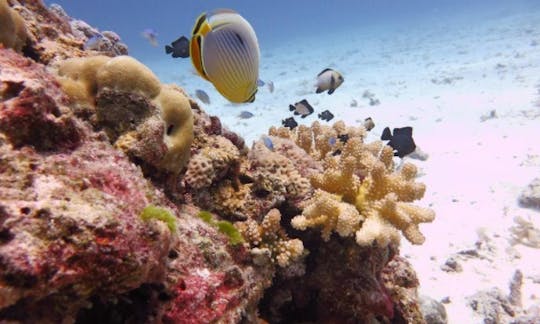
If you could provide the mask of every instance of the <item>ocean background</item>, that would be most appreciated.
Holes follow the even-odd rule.
[[[471,319],[473,315],[466,298],[480,290],[496,287],[506,292],[514,271],[519,268],[524,273],[523,300],[524,308],[538,302],[540,249],[510,244],[511,230],[517,217],[523,217],[540,229],[539,212],[518,206],[517,197],[533,178],[540,176],[540,148],[537,140],[540,135],[540,0],[364,0],[216,1],[126,1],[112,0],[78,1],[57,1],[71,17],[83,20],[102,31],[114,30],[128,46],[130,54],[152,69],[163,83],[177,83],[193,96],[200,88],[210,96],[211,104],[200,104],[210,114],[219,116],[223,124],[244,137],[248,146],[273,126],[280,126],[282,120],[292,115],[287,106],[306,98],[315,109],[315,113],[297,122],[308,125],[318,120],[317,114],[328,109],[336,116],[330,123],[343,119],[348,125],[361,125],[366,117],[372,117],[376,125],[369,133],[367,141],[379,139],[384,127],[413,126],[416,145],[430,157],[426,161],[411,160],[420,169],[418,181],[426,184],[427,192],[418,205],[432,207],[437,215],[433,223],[420,225],[427,240],[422,246],[412,246],[402,239],[401,252],[413,265],[421,282],[420,292],[439,300],[451,300],[445,305],[450,323],[482,323]],[[174,59],[165,54],[164,46],[184,35],[189,36],[196,18],[203,12],[217,8],[235,9],[251,23],[257,34],[261,52],[260,79],[276,84],[273,94],[264,87],[260,88],[254,103],[234,105],[222,98],[209,82],[196,75],[189,59]],[[331,95],[314,93],[315,76],[328,66],[343,73],[346,82]],[[464,268],[459,273],[440,270],[448,258],[456,258]],[[153,47],[140,34],[146,28],[157,30],[159,46]],[[475,250],[479,256],[467,259],[459,252]],[[249,120],[238,116],[243,109],[255,114]]]
[[[177,83],[193,95],[200,88],[209,94],[212,104],[204,108],[210,113],[220,116],[226,125],[243,135],[249,143],[264,132],[258,125],[262,118],[269,125],[280,125],[282,119],[289,117],[288,105],[305,98],[320,108],[316,112],[328,109],[341,118],[340,107],[349,105],[353,99],[359,102],[365,90],[376,94],[383,105],[399,96],[414,96],[425,93],[424,82],[426,87],[432,86],[431,81],[440,71],[441,64],[452,64],[454,58],[465,53],[475,55],[480,59],[489,54],[495,55],[501,49],[493,48],[493,42],[482,43],[472,36],[475,32],[494,37],[498,31],[501,37],[513,38],[505,24],[511,25],[507,18],[540,11],[540,1],[531,0],[439,1],[418,0],[320,1],[306,0],[284,1],[158,1],[151,4],[146,1],[97,0],[93,1],[54,1],[62,6],[70,16],[83,20],[102,31],[114,30],[128,46],[130,54],[151,68],[164,83]],[[189,36],[196,18],[203,12],[223,7],[231,8],[239,12],[251,23],[257,33],[261,53],[260,78],[265,81],[273,81],[277,90],[272,94],[260,89],[254,104],[232,105],[219,95],[212,85],[195,75],[190,59],[174,59],[164,53],[164,46],[184,35]],[[344,75],[346,82],[333,96],[314,95],[313,86],[316,75],[326,67],[335,68]],[[158,47],[151,46],[141,35],[141,31],[152,27],[158,34]],[[524,28],[540,25],[539,15],[522,18]],[[241,110],[247,110],[255,114],[255,119],[247,121],[237,117]],[[308,118],[301,121],[310,124],[314,119]]]

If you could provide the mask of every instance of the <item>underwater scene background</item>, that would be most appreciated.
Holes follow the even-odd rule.
[[[157,1],[52,1],[0,0],[0,153],[0,321],[66,323],[532,323],[540,322],[540,71],[540,0],[430,1],[425,0]],[[232,8],[250,23],[257,36],[260,53],[258,90],[254,102],[232,103],[199,74],[189,58],[173,58],[164,48],[182,36],[190,37],[199,14],[219,8]],[[95,46],[105,36],[109,44]]]

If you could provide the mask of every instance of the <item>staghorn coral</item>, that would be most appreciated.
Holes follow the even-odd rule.
[[[235,225],[239,230],[247,241],[252,249],[252,254],[256,257],[262,255],[267,254],[270,259],[281,267],[288,267],[291,263],[296,261],[304,255],[304,249],[302,241],[298,239],[290,239],[280,225],[281,217],[279,210],[275,209],[271,209],[264,217],[261,224],[252,219],[242,222],[237,222]],[[264,260],[258,262],[264,264]]]
[[[412,244],[421,244],[425,240],[418,228],[419,223],[432,221],[434,217],[433,211],[409,203],[422,197],[425,191],[425,185],[414,182],[417,173],[415,165],[407,163],[398,171],[394,170],[391,148],[379,142],[363,144],[363,132],[358,132],[345,143],[340,150],[342,154],[327,154],[331,151],[326,149],[325,128],[314,123],[312,133],[313,140],[309,149],[318,156],[325,152],[323,163],[325,171],[311,176],[311,183],[315,189],[319,189],[313,198],[305,203],[302,215],[296,216],[291,223],[295,229],[304,230],[309,227],[322,227],[323,240],[328,240],[332,231],[336,231],[341,236],[345,237],[355,233],[357,243],[367,247],[375,241],[382,246],[399,242],[398,229]],[[305,129],[299,129],[295,136],[289,135],[307,146],[309,135]],[[333,129],[327,126],[326,131],[334,136],[336,128],[344,131],[342,125],[334,125]]]
[[[59,81],[70,98],[73,110],[78,116],[89,120],[96,129],[103,129],[107,134],[114,145],[122,150],[135,161],[139,163],[147,173],[155,169],[178,174],[186,164],[190,156],[190,147],[193,140],[193,119],[190,103],[182,89],[173,85],[161,85],[158,78],[145,66],[133,58],[126,56],[111,58],[104,56],[95,56],[84,58],[73,58],[59,64],[57,72]]]

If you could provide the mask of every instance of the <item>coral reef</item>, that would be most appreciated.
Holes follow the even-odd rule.
[[[85,305],[84,300],[97,293],[103,294],[125,292],[136,288],[145,282],[158,281],[164,274],[164,261],[173,239],[165,225],[144,223],[138,216],[144,206],[152,203],[157,205],[166,204],[164,197],[145,180],[139,170],[125,159],[122,154],[89,132],[82,122],[75,119],[69,108],[65,106],[66,98],[52,76],[48,75],[43,67],[7,49],[0,49],[0,85],[1,92],[0,113],[0,170],[0,212],[2,240],[0,246],[0,317],[7,319],[39,319],[42,315],[40,309],[53,308],[46,317],[58,321]]]
[[[26,37],[23,44],[21,28],[16,30],[18,37],[16,49],[22,45],[22,53],[37,62],[49,64],[69,58],[95,55],[96,53],[109,56],[127,55],[127,47],[114,32],[100,32],[82,21],[70,18],[59,5],[53,5],[54,10],[49,10],[41,0],[17,0],[10,1],[13,5],[11,11],[13,16],[21,16],[26,33]],[[100,38],[100,47],[92,51],[85,49],[85,43],[97,34]],[[7,28],[10,24],[2,25]]]
[[[308,180],[305,176],[320,169],[320,165],[311,159],[308,154],[300,149],[290,141],[274,137],[269,137],[273,142],[273,150],[268,149],[261,140],[254,143],[252,148],[247,154],[243,149],[239,149],[232,141],[221,135],[212,135],[207,133],[211,128],[195,125],[195,136],[200,142],[194,142],[197,152],[189,161],[184,179],[184,186],[191,190],[190,197],[202,208],[217,212],[224,217],[235,220],[257,219],[259,221],[271,209],[286,203],[296,206],[310,195],[312,190]],[[294,160],[289,159],[288,154],[299,158]]]
[[[79,144],[83,136],[77,121],[70,116],[69,108],[65,105],[66,99],[53,76],[47,73],[46,69],[21,56],[10,50],[0,48],[0,90],[0,130],[9,140],[11,144],[17,148],[26,145],[31,145],[38,150],[46,150],[64,148],[73,148]]]
[[[416,168],[410,163],[396,171],[391,151],[380,142],[364,143],[366,128],[346,126],[342,121],[326,127],[319,123],[294,129],[273,128],[248,150],[241,137],[224,127],[218,117],[208,115],[179,86],[162,84],[149,68],[125,54],[118,36],[111,32],[100,32],[85,23],[70,18],[57,4],[47,9],[40,0],[0,2],[0,15],[21,15],[27,37],[24,43],[0,50],[0,321],[17,322],[71,323],[76,322],[254,323],[263,320],[274,323],[309,322],[422,322],[416,291],[418,282],[410,265],[398,256],[400,235],[418,245],[425,241],[418,224],[433,220],[433,212],[411,204],[424,195],[425,186],[415,182]],[[88,48],[84,42],[98,34],[106,39],[96,47]]]

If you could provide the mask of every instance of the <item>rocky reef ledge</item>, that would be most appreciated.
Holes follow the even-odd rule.
[[[266,138],[246,147],[242,138],[209,115],[177,85],[162,84],[151,70],[127,54],[127,48],[113,32],[100,32],[83,22],[69,17],[59,6],[45,7],[41,1],[0,0],[0,321],[16,323],[423,323],[417,296],[418,281],[412,267],[398,254],[401,236],[416,245],[425,242],[418,224],[434,220],[434,211],[412,204],[423,196],[426,187],[416,181],[416,166],[406,163],[397,171],[390,148],[380,142],[364,143],[366,131],[363,127],[351,127],[340,121],[331,126],[316,123],[293,130],[271,127]],[[106,39],[102,48],[84,50],[85,42],[98,33]]]

